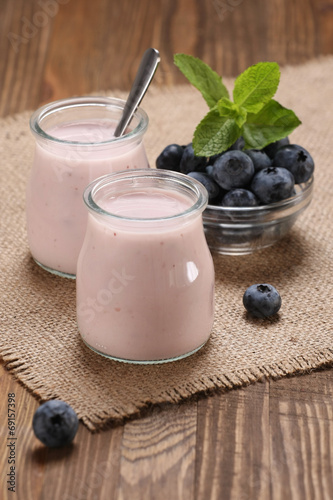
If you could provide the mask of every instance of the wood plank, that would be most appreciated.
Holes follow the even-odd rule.
[[[8,394],[15,394],[15,400],[16,426],[15,435],[16,439],[15,454],[15,468],[16,496],[18,492],[23,487],[27,487],[27,494],[26,499],[29,500],[34,497],[30,496],[31,485],[33,482],[33,487],[37,499],[42,487],[43,480],[44,464],[40,464],[32,468],[31,462],[26,461],[26,453],[29,448],[29,442],[35,439],[31,428],[32,416],[38,406],[38,402],[19,384],[15,380],[5,369],[2,363],[0,363],[0,383],[1,387],[0,412],[0,429],[1,441],[0,468],[2,480],[0,484],[0,499],[14,498],[15,494],[9,491],[6,476],[10,471],[10,464],[8,464],[8,457],[9,457],[7,445],[10,441],[10,437],[8,427]]]
[[[0,28],[0,51],[2,55],[0,59],[0,117],[37,107],[41,101],[40,94],[48,46],[52,29],[53,17],[48,15],[34,0],[18,0],[14,1],[6,0],[1,5]]]
[[[5,478],[9,471],[7,443],[8,432],[7,423],[7,393],[15,393],[17,415],[15,436],[16,440],[15,458],[16,476],[16,495],[19,500],[49,500],[52,493],[52,500],[76,500],[94,498],[101,500],[111,500],[116,497],[116,491],[118,483],[120,462],[120,446],[124,427],[117,427],[95,435],[90,433],[81,423],[78,433],[71,447],[60,449],[49,449],[42,445],[34,435],[32,428],[32,417],[39,404],[31,395],[6,372],[4,367],[0,363],[0,380],[2,391],[2,397],[0,401],[0,424],[1,446],[0,465],[1,477]],[[12,499],[15,494],[8,491],[6,481],[2,480],[0,486],[0,498],[4,500]]]
[[[282,3],[278,0],[274,0],[268,3],[267,15],[270,19],[274,19],[274,22],[270,23],[270,34],[267,41],[270,58],[282,64],[298,64],[319,55],[320,51],[318,44],[318,38],[321,26],[321,22],[316,1],[310,0],[297,0],[293,2],[284,2]]]
[[[123,431],[123,427],[114,428],[95,435],[92,434],[81,424],[73,445],[65,449],[48,449],[36,443],[27,455],[27,459],[33,469],[36,463],[45,463],[45,468],[42,491],[41,489],[40,500],[48,500],[52,491],[52,500],[72,500],[91,499],[110,500],[115,499],[119,476],[120,454],[120,445]],[[36,498],[32,489],[31,500]]]
[[[15,4],[10,0],[5,0],[3,14],[0,19],[1,38],[0,49],[6,56],[0,63],[0,77],[4,84],[0,90],[0,112],[2,116],[60,98],[114,88],[129,89],[143,52],[149,46],[156,46],[161,51],[162,61],[154,81],[156,85],[184,83],[185,79],[173,63],[173,54],[177,52],[189,53],[202,58],[223,76],[237,75],[249,65],[262,60],[275,60],[281,64],[299,63],[322,53],[333,53],[333,1],[297,0],[291,3],[287,1],[242,0],[238,2],[181,0],[173,2],[144,0],[134,3],[129,0],[116,3],[103,0],[72,2],[60,5],[55,15],[49,15],[33,0],[16,0]],[[9,33],[21,36],[25,34],[26,41],[19,44],[17,53],[7,38]]]
[[[272,500],[277,500],[283,498],[291,498],[295,500],[328,500],[333,498],[333,457],[332,453],[333,437],[333,371],[315,372],[310,375],[289,379],[285,379],[271,384],[270,395],[270,424],[271,446],[272,488]]]
[[[313,2],[314,8],[312,9],[316,11],[314,16],[316,20],[317,31],[317,42],[318,52],[321,54],[332,54],[333,50],[333,0],[314,0]]]
[[[223,499],[234,500],[270,500],[270,482],[269,415],[269,382],[262,382],[243,389],[237,390],[198,401],[198,410],[197,448],[196,471],[196,489],[195,500],[219,500]]]
[[[42,99],[54,100],[75,95],[82,95],[100,89],[100,76],[101,67],[105,64],[104,55],[104,29],[112,30],[111,26],[107,24],[108,20],[106,13],[107,0],[96,0],[92,2],[88,0],[80,0],[80,2],[70,1],[61,7],[54,21],[53,31],[44,75],[44,87],[47,92]]]
[[[197,408],[196,403],[188,403],[163,409],[163,405],[155,409],[150,416],[126,424],[122,442],[119,492],[117,500],[137,500],[141,499],[176,500],[193,500],[194,494],[195,453],[197,420]]]

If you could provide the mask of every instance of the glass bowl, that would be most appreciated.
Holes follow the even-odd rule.
[[[304,211],[311,201],[313,189],[313,176],[306,183],[295,185],[296,194],[289,198],[272,204],[255,207],[224,207],[208,205],[203,214],[203,221],[207,242],[212,252],[228,255],[246,255],[270,246],[274,244],[286,235],[295,222],[298,216]]]

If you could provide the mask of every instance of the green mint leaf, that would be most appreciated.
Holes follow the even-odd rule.
[[[205,63],[199,59],[185,54],[174,54],[174,61],[175,64],[194,87],[196,87],[201,93],[210,108],[213,108],[218,101],[223,97],[230,97],[227,89],[223,83],[221,77]]]
[[[242,134],[245,140],[245,149],[261,149],[272,142],[276,141],[285,137],[291,133],[301,122],[294,112],[292,110],[285,108],[272,98],[262,109],[258,114],[247,114],[247,122],[243,125]]]
[[[239,128],[242,128],[247,119],[247,113],[245,109],[241,107],[239,111],[238,115],[235,119],[237,124]]]
[[[239,128],[241,128],[246,121],[247,115],[247,111],[243,108],[234,103],[228,98],[222,98],[217,102],[216,108],[219,112],[221,116],[229,116],[230,118],[234,118]]]
[[[255,113],[259,112],[263,107],[274,95],[278,87],[280,78],[280,72],[278,64],[274,62],[261,62],[250,67],[236,78],[233,94],[234,102],[248,111],[248,112]]]
[[[197,127],[194,133],[193,142],[194,153],[199,156],[210,156],[217,154],[226,150],[237,140],[241,133],[241,129],[238,126],[235,119],[231,116],[221,116],[217,109],[214,109],[209,111]]]
[[[221,98],[218,102],[216,106],[216,108],[219,112],[221,116],[224,115],[229,115],[231,114],[235,116],[238,114],[239,107],[232,102],[229,98]]]

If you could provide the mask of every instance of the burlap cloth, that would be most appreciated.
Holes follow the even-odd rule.
[[[333,362],[333,283],[333,180],[332,157],[333,103],[333,57],[327,57],[302,66],[284,68],[277,97],[285,106],[293,108],[304,123],[292,136],[293,141],[309,149],[316,162],[314,199],[311,205],[300,217],[288,236],[280,243],[266,250],[244,257],[214,256],[216,272],[216,321],[210,341],[200,352],[186,359],[169,364],[150,366],[136,366],[111,361],[93,353],[80,341],[75,318],[75,282],[51,275],[39,268],[31,259],[27,245],[25,221],[25,186],[32,159],[33,140],[28,127],[30,111],[0,120],[1,196],[1,324],[0,353],[8,368],[39,399],[59,398],[69,402],[89,429],[96,430],[110,422],[140,415],[149,405],[166,402],[178,402],[196,394],[218,388],[232,389],[258,380],[265,376],[277,377],[304,372]],[[194,127],[206,111],[206,105],[197,90],[185,85],[177,88],[161,89],[152,87],[145,98],[143,107],[149,113],[150,123],[145,142],[151,165],[163,147],[172,142],[186,143],[191,140]],[[276,286],[282,297],[282,307],[277,319],[257,320],[248,318],[242,304],[242,294],[249,285],[257,282],[268,282]]]

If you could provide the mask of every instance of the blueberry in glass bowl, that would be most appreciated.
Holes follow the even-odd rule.
[[[295,186],[295,193],[288,198],[274,203],[252,207],[231,207],[208,205],[203,214],[203,221],[207,242],[211,250],[220,254],[233,255],[244,255],[270,246],[277,242],[287,234],[300,214],[304,211],[311,201],[313,188],[313,176],[306,182]]]
[[[312,157],[303,147],[293,144],[289,144],[289,140],[282,140],[280,144],[273,144],[270,149],[270,156],[266,168],[253,168],[250,163],[259,156],[257,152],[233,149],[215,157],[212,162],[208,157],[204,180],[209,196],[209,203],[203,214],[203,221],[206,238],[211,251],[227,255],[244,255],[271,246],[283,238],[289,231],[299,216],[311,202],[313,190],[314,176],[313,178],[314,164]],[[191,175],[199,180],[202,175],[202,164],[200,164],[200,173]],[[218,192],[216,186],[220,187]]]

